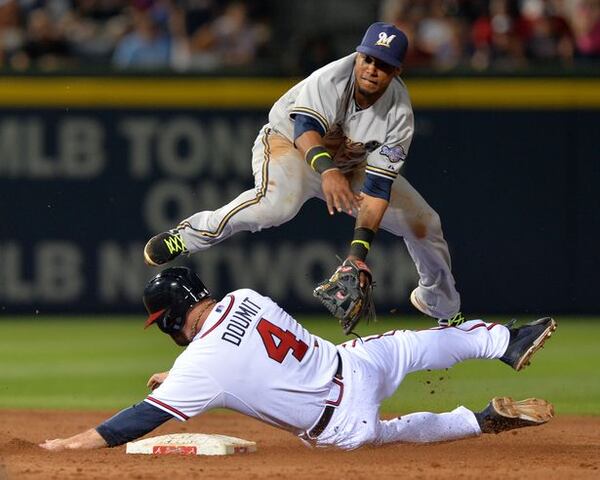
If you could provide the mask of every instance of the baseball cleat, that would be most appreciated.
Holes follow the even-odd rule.
[[[554,415],[554,409],[552,404],[542,399],[531,398],[520,401],[515,401],[510,397],[495,397],[482,412],[474,413],[481,429],[482,433],[498,433],[518,428],[541,425],[549,421]]]
[[[144,249],[144,255],[145,263],[150,266],[158,266],[170,262],[183,253],[188,253],[186,246],[180,232],[176,228],[165,232],[161,233],[151,238],[147,243]]]
[[[456,327],[460,325],[465,322],[466,319],[462,313],[463,312],[458,312],[458,313],[451,317],[447,319],[438,319],[438,325],[441,326],[445,326]]]
[[[416,288],[411,292],[410,296],[410,300],[413,306],[422,313],[428,316],[431,316],[429,312],[429,308],[428,307],[422,300],[418,298],[417,293],[418,288]]]
[[[458,312],[453,316],[449,318],[438,318],[438,325],[443,327],[452,326],[456,327],[464,323],[466,319],[462,313]],[[418,288],[415,288],[410,295],[410,300],[413,306],[422,313],[428,316],[431,316],[429,309],[426,304],[419,299],[416,292],[417,292]]]
[[[500,360],[518,371],[529,365],[532,357],[539,349],[543,348],[545,342],[557,328],[557,324],[555,320],[549,317],[545,317],[517,328],[512,328],[512,323],[509,325],[510,337],[508,346],[506,351]]]

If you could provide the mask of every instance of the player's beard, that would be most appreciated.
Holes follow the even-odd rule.
[[[376,93],[367,91],[362,88],[359,85],[358,90],[359,94],[363,96],[365,99],[370,100],[371,100],[371,97],[375,96]]]
[[[379,91],[373,92],[367,91],[362,88],[358,85],[357,86],[357,91],[363,98],[365,100],[371,105],[375,103],[377,99],[382,95]]]
[[[179,346],[185,347],[189,345],[191,342],[185,335],[184,333],[180,331],[180,332],[171,333],[169,334],[175,343]]]

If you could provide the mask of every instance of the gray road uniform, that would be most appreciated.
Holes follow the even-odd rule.
[[[449,318],[460,310],[460,299],[451,270],[448,248],[443,236],[439,216],[399,173],[408,153],[414,130],[413,113],[406,87],[400,78],[394,79],[384,93],[371,107],[361,110],[354,101],[354,64],[357,54],[353,53],[321,68],[286,92],[274,105],[269,114],[269,123],[262,128],[254,144],[252,165],[256,188],[245,192],[228,204],[214,211],[201,211],[182,221],[179,226],[188,251],[192,253],[206,249],[239,231],[259,231],[264,228],[281,225],[294,217],[307,200],[314,197],[323,198],[320,175],[312,170],[294,145],[294,121],[300,115],[317,122],[323,136],[323,142],[337,165],[350,179],[353,191],[371,193],[364,187],[375,178],[393,180],[389,205],[379,227],[403,238],[419,274],[418,296],[427,306],[432,317]]]

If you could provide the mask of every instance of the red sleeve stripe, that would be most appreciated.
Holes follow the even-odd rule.
[[[480,323],[472,326],[467,330],[461,329],[459,325],[458,327],[452,326],[442,326],[430,327],[432,328],[418,330],[418,331],[431,330],[444,330],[450,328],[455,328],[462,331],[467,332],[474,330],[475,328],[486,327],[488,331],[489,330],[490,330],[494,327],[501,324],[496,323],[492,323],[488,325],[484,323]]]
[[[206,336],[222,323],[223,320],[227,317],[230,312],[232,307],[235,302],[235,298],[232,294],[227,296],[230,297],[230,303],[221,317],[216,323],[203,334],[200,336],[200,340]]]
[[[488,331],[500,324],[494,323],[487,325],[484,323],[480,323],[482,324],[477,324],[473,326],[467,330],[465,331],[471,331],[475,329],[476,328],[484,327],[487,328]]]
[[[167,404],[153,397],[149,396],[145,400],[156,405],[157,406],[161,407],[174,415],[184,420],[188,420],[190,418],[182,412]]]

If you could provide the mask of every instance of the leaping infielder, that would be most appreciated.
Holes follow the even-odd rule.
[[[403,239],[419,273],[419,283],[410,296],[411,302],[419,311],[438,320],[440,325],[459,325],[465,318],[460,312],[460,298],[451,269],[450,257],[438,215],[399,172],[407,156],[414,132],[413,113],[407,89],[400,76],[408,44],[405,34],[393,25],[377,22],[369,27],[355,52],[319,69],[285,93],[271,108],[268,122],[259,133],[252,151],[252,167],[256,188],[243,193],[228,204],[214,211],[201,211],[184,220],[174,229],[158,234],[149,240],[144,249],[145,263],[154,266],[163,265],[179,256],[205,250],[240,231],[257,231],[282,224],[292,219],[308,199],[315,197],[325,200],[330,214],[343,211],[356,217],[354,234],[346,259],[361,261],[361,283],[371,282],[371,274],[364,263],[378,229],[382,228]]]

